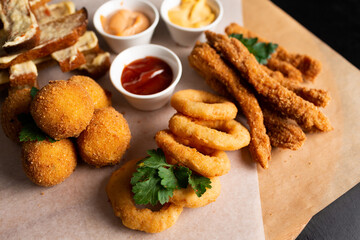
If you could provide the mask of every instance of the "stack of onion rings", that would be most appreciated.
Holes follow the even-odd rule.
[[[117,216],[121,218],[124,225],[129,228],[151,233],[160,232],[170,227],[176,222],[184,207],[193,208],[201,207],[215,201],[220,194],[221,186],[219,176],[226,174],[230,169],[230,161],[224,151],[239,149],[249,144],[250,140],[249,132],[239,123],[234,120],[238,110],[235,105],[224,98],[206,92],[188,89],[180,91],[173,95],[171,102],[172,106],[179,112],[172,117],[169,122],[169,130],[162,130],[156,134],[155,139],[159,147],[164,151],[167,161],[171,164],[178,164],[183,165],[195,172],[211,179],[211,189],[208,190],[199,198],[191,186],[175,190],[169,202],[162,206],[158,212],[146,208],[142,209],[137,208],[132,198],[130,181],[132,174],[136,169],[136,160],[132,160],[113,173],[106,188],[109,199]]]
[[[225,151],[237,150],[248,145],[250,141],[250,135],[247,129],[234,119],[237,113],[237,107],[225,98],[206,92],[198,90],[189,89],[177,92],[172,97],[171,104],[178,112],[169,121],[169,130],[159,131],[155,137],[158,146],[170,157],[177,162],[206,177],[214,177],[226,174],[230,169],[230,162],[226,155]]]

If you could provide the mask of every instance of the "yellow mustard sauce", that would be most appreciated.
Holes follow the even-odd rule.
[[[214,21],[216,16],[210,7],[206,2],[206,0],[182,0],[180,5],[168,11],[169,20],[173,23],[182,27],[193,28],[199,28],[208,25]]]

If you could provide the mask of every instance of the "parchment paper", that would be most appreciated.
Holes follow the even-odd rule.
[[[330,133],[307,134],[307,139],[303,147],[297,151],[275,149],[272,153],[272,160],[267,171],[258,168],[261,200],[265,233],[266,239],[295,239],[313,215],[317,213],[360,181],[360,139],[358,135],[360,131],[360,72],[342,57],[321,41],[281,10],[269,1],[261,0],[243,0],[245,26],[262,36],[285,47],[290,51],[308,54],[320,60],[323,65],[322,71],[314,84],[308,84],[312,87],[324,88],[330,92],[332,99],[329,105],[322,111],[329,117],[334,128]]]
[[[7,139],[1,131],[0,140],[0,239],[264,239],[256,166],[250,159],[248,149],[229,153],[232,165],[230,173],[225,176],[221,177],[222,191],[220,196],[216,202],[205,207],[197,209],[185,209],[176,224],[171,228],[159,234],[147,234],[125,228],[114,214],[105,192],[105,187],[111,174],[118,166],[96,169],[80,161],[74,173],[61,184],[50,188],[39,187],[30,182],[23,172],[20,159],[20,147]],[[124,160],[144,157],[147,149],[156,148],[154,137],[157,131],[167,128],[168,122],[174,111],[169,104],[160,110],[152,112],[143,112],[133,109],[125,100],[112,86],[107,75],[98,81],[104,87],[113,92],[113,104],[116,109],[123,113],[129,124],[132,134],[131,147],[124,156]],[[162,20],[157,27],[152,43],[161,44],[175,51],[179,56],[183,65],[183,76],[176,90],[188,88],[210,90],[204,82],[188,65],[187,57],[192,48],[183,48],[176,46],[170,38]],[[233,21],[242,23],[241,1],[223,0],[225,11],[223,20],[216,31],[223,31],[224,26]],[[49,80],[66,79],[72,74],[63,74],[57,65],[40,71],[39,77],[41,86],[45,85]],[[89,28],[93,30],[92,17],[95,10],[104,1],[90,1],[80,0],[75,2],[78,8],[85,6],[89,13]],[[7,93],[3,92],[1,98],[2,102]],[[153,1],[159,7],[161,1]],[[101,40],[101,47],[107,47]]]

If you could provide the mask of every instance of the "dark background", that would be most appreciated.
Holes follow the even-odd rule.
[[[304,0],[300,1],[296,0],[272,0],[272,1],[318,37],[339,53],[359,69],[360,67],[360,0],[308,0]]]
[[[314,34],[358,68],[360,68],[360,0],[331,0],[327,1],[321,0],[304,0],[300,1],[288,0],[271,0],[276,4]],[[360,183],[333,203],[313,217],[309,223],[298,237],[297,240],[347,240],[360,239]],[[354,79],[354,81],[360,81],[360,79]],[[358,159],[353,160],[358,162]]]

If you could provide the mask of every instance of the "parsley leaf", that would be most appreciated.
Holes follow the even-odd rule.
[[[165,155],[162,150],[159,148],[147,151],[149,156],[138,162],[138,167],[131,178],[132,190],[134,194],[134,200],[136,204],[149,204],[155,205],[159,202],[163,204],[169,201],[169,198],[173,196],[173,191],[176,189],[185,188],[190,184],[199,198],[207,189],[211,188],[211,183],[210,179],[198,175],[194,175],[191,170],[186,167],[166,163]]]
[[[144,165],[144,166],[157,169],[160,167],[167,166],[172,166],[166,163],[166,161],[165,156],[162,150],[160,148],[156,150],[155,149],[151,150],[148,150],[147,152],[149,156],[143,161]]]
[[[32,87],[30,91],[30,95],[33,99],[37,93],[37,92],[40,90],[35,87]]]
[[[158,173],[161,179],[161,185],[169,189],[174,189],[179,188],[178,185],[178,181],[175,175],[172,166],[171,168],[167,168],[161,167],[158,169]]]
[[[161,189],[162,187],[160,181],[160,179],[156,178],[150,178],[147,180],[142,182],[138,182],[135,186],[133,186],[132,190],[134,194],[134,199],[137,204],[146,204],[151,203],[152,205],[156,205],[158,201],[158,193]]]
[[[178,181],[179,187],[182,188],[186,188],[188,186],[189,182],[189,177],[191,176],[192,172],[189,168],[181,166],[179,166],[174,169],[174,173]]]
[[[232,37],[237,39],[241,42],[248,48],[249,52],[253,54],[258,62],[261,64],[267,64],[267,59],[269,59],[270,58],[272,53],[274,53],[278,46],[278,45],[279,44],[258,42],[258,38],[244,38],[242,34],[230,34],[229,37]]]
[[[140,167],[138,167],[136,172],[133,173],[133,177],[131,179],[131,184],[134,185],[138,182],[141,182],[147,180],[152,177],[156,174],[156,169]]]
[[[24,114],[24,113],[18,115],[18,119],[20,122],[22,126],[22,128],[19,134],[19,138],[20,142],[31,141],[40,141],[47,140],[52,143],[57,141],[46,134],[40,129],[37,126],[30,114]]]
[[[164,189],[160,189],[158,193],[158,199],[161,205],[162,203],[162,205],[168,202],[170,197],[174,196],[173,195],[173,189],[169,189],[163,188]]]
[[[198,197],[200,197],[206,192],[206,188],[211,189],[211,183],[210,179],[202,177],[202,176],[197,175],[193,175],[189,177],[189,183],[195,192]]]

